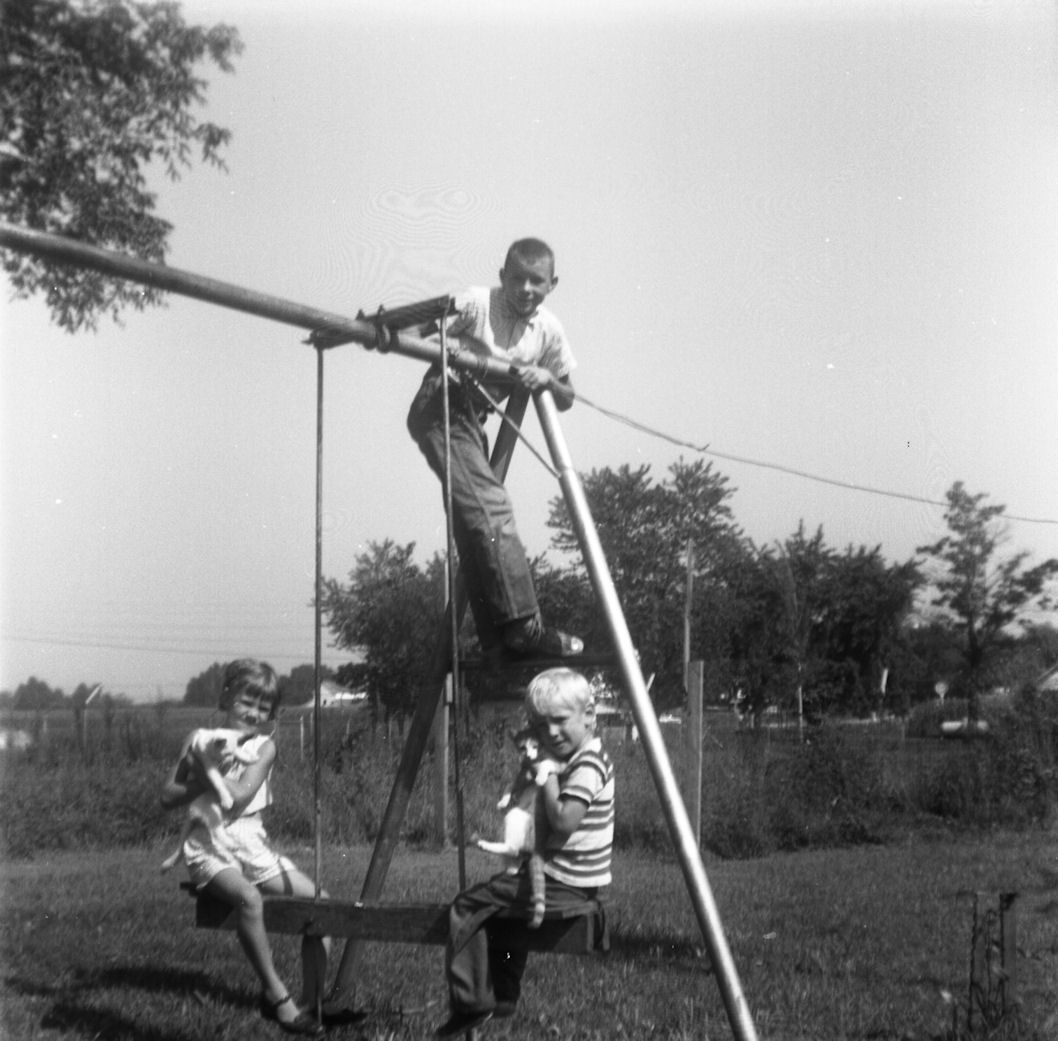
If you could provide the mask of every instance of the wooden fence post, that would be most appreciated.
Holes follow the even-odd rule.
[[[445,679],[444,693],[437,707],[433,729],[435,775],[434,782],[434,824],[435,840],[441,849],[448,847],[449,788],[449,733],[453,695],[453,677],[450,672]]]
[[[703,770],[703,707],[704,663],[701,659],[688,663],[686,679],[688,702],[685,724],[685,749],[686,761],[685,784],[685,800],[696,843],[700,848],[701,842],[702,792]]]
[[[1004,892],[999,895],[1000,932],[1000,1003],[1004,1015],[1014,1012],[1017,1002],[1017,924],[1016,905],[1018,893],[1014,892]]]
[[[977,891],[972,894],[973,908],[967,1013],[967,1036],[973,1037],[995,1028],[1014,1012],[1016,1007],[1016,968],[1017,950],[1016,907],[1017,893],[1001,892],[995,906],[991,906],[996,893]]]

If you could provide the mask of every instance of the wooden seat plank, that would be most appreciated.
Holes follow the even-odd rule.
[[[264,914],[266,929],[273,933],[295,935],[338,936],[365,941],[427,945],[444,945],[448,936],[448,904],[368,904],[330,899],[325,900],[264,894]],[[492,940],[501,942],[516,931],[530,951],[572,954],[583,954],[609,950],[609,931],[603,907],[596,901],[548,912],[540,929],[526,929],[526,913],[513,910],[502,911],[489,920],[486,927]],[[206,893],[200,893],[189,883],[181,886],[196,899],[196,927],[233,930],[236,916],[231,906]]]

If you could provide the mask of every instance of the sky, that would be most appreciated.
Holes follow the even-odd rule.
[[[226,173],[197,165],[174,183],[152,173],[160,214],[174,224],[169,265],[348,316],[495,281],[509,241],[533,234],[555,247],[559,284],[548,302],[564,323],[579,364],[573,381],[585,399],[657,432],[634,429],[581,402],[560,419],[577,470],[646,465],[660,482],[676,460],[706,459],[730,481],[734,518],[758,545],[821,526],[828,545],[877,547],[895,563],[944,534],[943,496],[956,480],[1008,509],[1009,551],[1028,550],[1034,563],[1058,554],[1058,192],[1058,19],[1053,3],[705,0],[374,3],[194,0],[181,6],[189,24],[234,24],[246,45],[231,76],[210,67],[206,117],[232,130]],[[69,693],[82,681],[140,701],[182,697],[189,679],[234,656],[262,656],[283,672],[314,659],[316,357],[300,330],[171,294],[167,305],[73,337],[51,324],[40,300],[12,300],[9,285],[0,300],[0,689],[13,690],[32,675]],[[423,363],[347,345],[324,355],[323,575],[343,580],[372,541],[414,542],[420,563],[445,546],[441,492],[403,426]],[[529,554],[548,550],[547,505],[561,490],[525,449],[518,450],[508,482]],[[324,631],[324,663],[347,661]],[[535,416],[526,432],[543,447]]]

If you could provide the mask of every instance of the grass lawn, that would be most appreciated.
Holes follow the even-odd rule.
[[[775,856],[759,860],[707,862],[706,867],[745,995],[762,1041],[921,1041],[942,1036],[952,1023],[952,1003],[965,1009],[973,906],[964,894],[976,890],[1017,891],[1017,992],[1022,1004],[1022,1038],[1058,1039],[1058,837],[1035,832]],[[212,1038],[234,1041],[285,1036],[255,1013],[255,981],[233,934],[194,929],[192,901],[177,888],[182,876],[157,873],[167,847],[57,855],[2,865],[0,1026],[5,1038],[33,1041],[199,1041]],[[532,956],[519,1016],[489,1025],[481,1036],[499,1039],[730,1038],[732,1034],[677,865],[669,854],[620,852],[612,895],[613,952],[603,957]],[[333,1030],[331,1037],[384,1041],[425,1038],[446,1014],[441,948],[367,944],[362,955],[358,997],[371,1016],[360,1029]],[[398,850],[385,890],[391,900],[442,900],[456,889],[456,855]],[[358,896],[370,849],[325,850],[324,881],[333,894]],[[276,937],[277,960],[292,986],[297,980],[297,940]],[[472,882],[493,870],[490,859],[469,850],[468,867]],[[310,871],[311,851],[289,850]]]

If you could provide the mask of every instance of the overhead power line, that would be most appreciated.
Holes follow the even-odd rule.
[[[893,491],[827,477],[783,465],[714,450],[705,445],[701,445],[681,439],[602,406],[586,398],[578,391],[575,396],[577,400],[612,419],[648,435],[702,454],[725,460],[769,470],[827,485],[874,495],[942,507],[948,506],[948,502],[901,492]],[[1058,525],[1058,520],[1047,518],[1034,518],[1003,512],[1003,519],[1032,524]]]
[[[98,640],[87,640],[24,635],[9,633],[0,633],[0,639],[12,642],[44,644],[49,646],[89,648],[103,650],[192,655],[198,657],[217,657],[219,652],[216,648],[211,650],[204,647],[182,647],[112,641],[103,636]],[[312,659],[311,648],[302,653],[289,653],[273,652],[268,655],[270,659],[286,661],[306,662]],[[349,652],[328,649],[334,655],[343,655]]]

